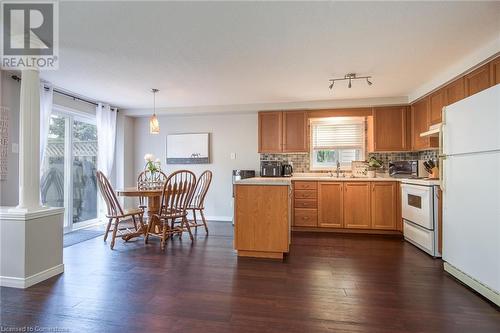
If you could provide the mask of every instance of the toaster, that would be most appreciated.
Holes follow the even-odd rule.
[[[266,163],[262,163],[261,166],[261,177],[282,177],[282,167],[281,163],[272,162],[268,162]]]

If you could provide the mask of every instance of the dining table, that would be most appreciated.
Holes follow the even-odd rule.
[[[127,187],[116,190],[116,195],[124,197],[143,197],[147,199],[147,217],[149,218],[154,213],[159,211],[161,197],[163,189],[161,188],[143,189],[139,189],[136,187]],[[144,235],[146,231],[141,228],[135,232],[125,235],[123,239],[128,240],[132,238]]]
[[[158,212],[160,204],[160,199],[162,194],[163,188],[141,189],[136,188],[138,187],[124,187],[126,188],[116,190],[117,195],[127,197],[145,197],[147,200],[147,214],[151,214],[154,212]]]

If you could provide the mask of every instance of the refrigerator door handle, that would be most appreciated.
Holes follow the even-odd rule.
[[[446,124],[446,107],[443,107],[442,110],[442,118],[441,127],[439,132],[438,141],[438,156],[440,156],[444,155],[444,140]]]
[[[439,170],[440,188],[442,192],[444,192],[446,187],[445,176],[446,178],[445,171],[446,156],[440,156],[439,159]]]

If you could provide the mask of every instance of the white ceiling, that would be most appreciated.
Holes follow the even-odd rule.
[[[57,86],[90,98],[111,103],[126,109],[149,109],[152,104],[151,87],[161,89],[156,101],[159,107],[188,107],[264,103],[274,103],[407,96],[448,67],[481,46],[498,38],[500,31],[500,2],[331,2],[67,2],[60,2],[60,70],[53,72],[43,72],[41,76]],[[373,85],[368,87],[365,81],[355,82],[351,90],[341,83],[336,84],[333,92],[328,89],[328,78],[342,76],[349,72],[373,76]]]

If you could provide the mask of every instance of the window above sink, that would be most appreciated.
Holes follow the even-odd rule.
[[[338,161],[342,170],[350,170],[352,161],[365,159],[365,117],[332,117],[330,118],[311,119],[310,168],[312,170],[331,170],[337,168]]]

